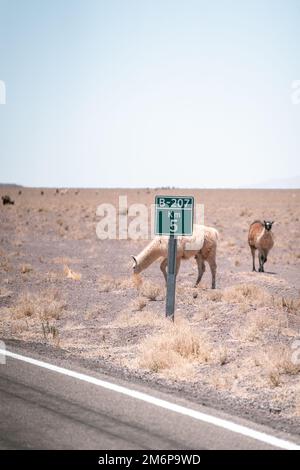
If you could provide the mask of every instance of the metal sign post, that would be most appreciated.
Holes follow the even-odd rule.
[[[174,234],[171,234],[169,239],[168,246],[168,262],[167,281],[167,285],[166,308],[166,317],[172,317],[173,322],[174,320],[175,303],[176,283],[176,262],[177,244],[177,240],[174,236]]]
[[[168,250],[167,292],[166,301],[166,316],[169,317],[174,321],[176,282],[176,267],[177,245],[177,235],[183,236],[192,235],[193,229],[194,197],[155,196],[155,234],[160,235],[169,235]]]

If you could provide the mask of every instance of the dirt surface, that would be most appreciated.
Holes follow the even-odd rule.
[[[300,291],[300,190],[172,190],[161,189],[117,190],[75,189],[63,190],[1,187],[1,196],[7,194],[15,201],[14,205],[0,205],[0,335],[7,344],[16,345],[29,352],[37,351],[50,361],[55,357],[64,357],[94,369],[135,381],[146,381],[157,387],[227,411],[295,433],[299,433],[300,417],[300,344]],[[135,203],[152,204],[157,193],[194,195],[197,203],[203,203],[205,208],[205,223],[218,229],[220,236],[217,259],[217,290],[210,290],[211,279],[208,267],[199,288],[193,288],[197,275],[195,259],[182,263],[177,282],[175,325],[164,319],[165,301],[165,287],[158,263],[153,264],[138,278],[132,277],[130,255],[136,255],[148,242],[144,240],[98,240],[95,227],[102,218],[95,213],[101,203],[113,204],[123,217],[126,211],[117,209],[119,195],[127,196],[129,205]],[[274,220],[275,245],[269,255],[265,273],[251,273],[252,262],[247,240],[248,225],[255,219]]]

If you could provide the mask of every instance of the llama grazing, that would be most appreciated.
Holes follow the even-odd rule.
[[[212,276],[212,288],[215,289],[216,269],[216,254],[218,235],[218,231],[213,228],[195,224],[192,236],[185,237],[181,236],[177,237],[176,276],[179,270],[182,259],[188,259],[192,257],[196,258],[198,269],[198,275],[195,287],[200,283],[205,269],[205,260],[209,264]],[[168,237],[164,236],[157,236],[149,243],[141,253],[136,256],[132,256],[134,262],[133,267],[134,274],[140,273],[158,259],[161,258],[160,268],[167,283],[167,277]]]
[[[268,254],[274,244],[273,234],[271,230],[274,222],[266,221],[263,222],[259,221],[254,221],[250,226],[248,236],[248,242],[251,250],[253,262],[253,271],[256,271],[255,264],[255,253],[256,249],[258,250],[259,264],[259,272],[264,272],[264,264],[267,260]]]

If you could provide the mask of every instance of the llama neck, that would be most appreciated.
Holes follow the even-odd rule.
[[[273,235],[271,231],[267,231],[264,227],[259,237],[258,238],[258,242],[261,246],[262,248],[266,249],[270,249],[273,245]]]
[[[136,258],[137,264],[139,268],[140,272],[144,270],[160,257],[161,255],[159,248],[157,239],[153,239],[145,248]]]
[[[266,227],[263,227],[261,232],[258,237],[257,240],[259,242],[266,238],[266,236],[268,233],[266,229],[264,228]]]
[[[269,231],[264,228],[263,232],[262,233],[261,238],[265,239],[269,239],[272,238],[273,234],[272,236],[272,233],[270,229]]]

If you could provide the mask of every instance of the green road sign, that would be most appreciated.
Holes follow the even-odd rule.
[[[155,196],[155,235],[164,235],[187,236],[192,235],[193,231],[194,201],[194,197],[178,196]]]

